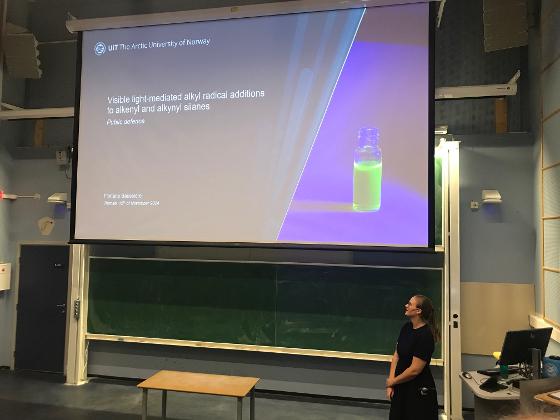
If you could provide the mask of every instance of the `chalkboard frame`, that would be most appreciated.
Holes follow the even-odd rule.
[[[390,361],[392,355],[386,354],[381,354],[306,348],[298,348],[294,346],[287,347],[221,342],[166,338],[144,337],[136,335],[114,334],[105,334],[97,332],[91,332],[88,324],[85,336],[86,340],[122,342],[164,345],[187,347],[249,351],[322,357],[378,361]],[[441,282],[441,295],[439,299],[443,306],[444,282],[443,267],[407,267],[340,264],[294,263],[288,263],[253,261],[230,261],[218,260],[143,258],[109,257],[90,257],[89,261],[94,260],[120,260],[141,262],[146,261],[154,261],[168,263],[208,263],[221,264],[225,263],[242,264],[265,264],[277,266],[300,266],[316,268],[336,269],[341,268],[345,269],[350,268],[400,270],[427,270],[440,272]],[[89,290],[89,275],[85,284],[87,290],[85,306],[86,314],[88,314]],[[443,358],[434,358],[431,364],[442,366]],[[443,319],[443,311],[439,306],[438,311]]]

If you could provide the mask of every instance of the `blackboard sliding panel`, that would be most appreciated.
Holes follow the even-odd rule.
[[[383,361],[390,361],[392,356],[388,355],[371,354],[348,352],[307,349],[292,348],[265,346],[249,345],[229,343],[221,343],[197,341],[167,339],[163,339],[144,337],[120,336],[87,333],[85,336],[86,340],[120,342],[146,344],[201,348],[228,350],[260,352],[283,354],[309,356],[360,360]],[[444,362],[440,359],[435,359],[431,361],[433,365],[442,366]]]
[[[425,294],[432,298],[436,307],[441,309],[441,271],[436,269],[390,268],[355,266],[306,266],[284,265],[278,267],[277,330],[277,344],[286,347],[294,347],[304,343],[308,348],[392,355],[399,331],[406,320],[404,316],[404,304],[415,294]],[[441,357],[441,350],[438,345],[434,357]]]
[[[391,362],[392,355],[374,354],[307,349],[261,346],[226,343],[220,343],[184,340],[162,339],[143,337],[121,336],[97,334],[86,333],[85,340],[146,344],[200,348],[242,351],[246,351],[294,355],[320,357],[346,359],[358,360],[381,361]],[[439,358],[435,358],[431,360],[431,365],[436,366],[443,366],[443,359]]]
[[[90,258],[87,339],[255,351],[370,360],[389,360],[401,325],[405,322],[403,306],[411,295],[421,293],[431,296],[437,309],[442,309],[442,269],[279,263],[262,263],[112,258]],[[441,361],[441,350],[438,345],[434,359]]]

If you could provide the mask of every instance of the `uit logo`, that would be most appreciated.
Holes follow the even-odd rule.
[[[100,56],[104,54],[107,50],[105,43],[101,42],[98,42],[95,44],[94,51],[97,56]]]

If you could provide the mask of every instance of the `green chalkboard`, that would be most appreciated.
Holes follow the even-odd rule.
[[[186,340],[375,354],[392,354],[400,327],[405,322],[404,305],[412,295],[420,293],[430,296],[439,310],[442,306],[442,271],[438,269],[398,268],[385,268],[360,266],[311,265],[233,262],[91,258],[90,263],[88,306],[88,334],[98,334]],[[439,345],[433,357],[440,358],[441,352]]]

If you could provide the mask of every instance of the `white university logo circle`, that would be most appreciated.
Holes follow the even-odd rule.
[[[106,45],[102,42],[97,42],[94,49],[96,55],[100,56],[106,52]]]

